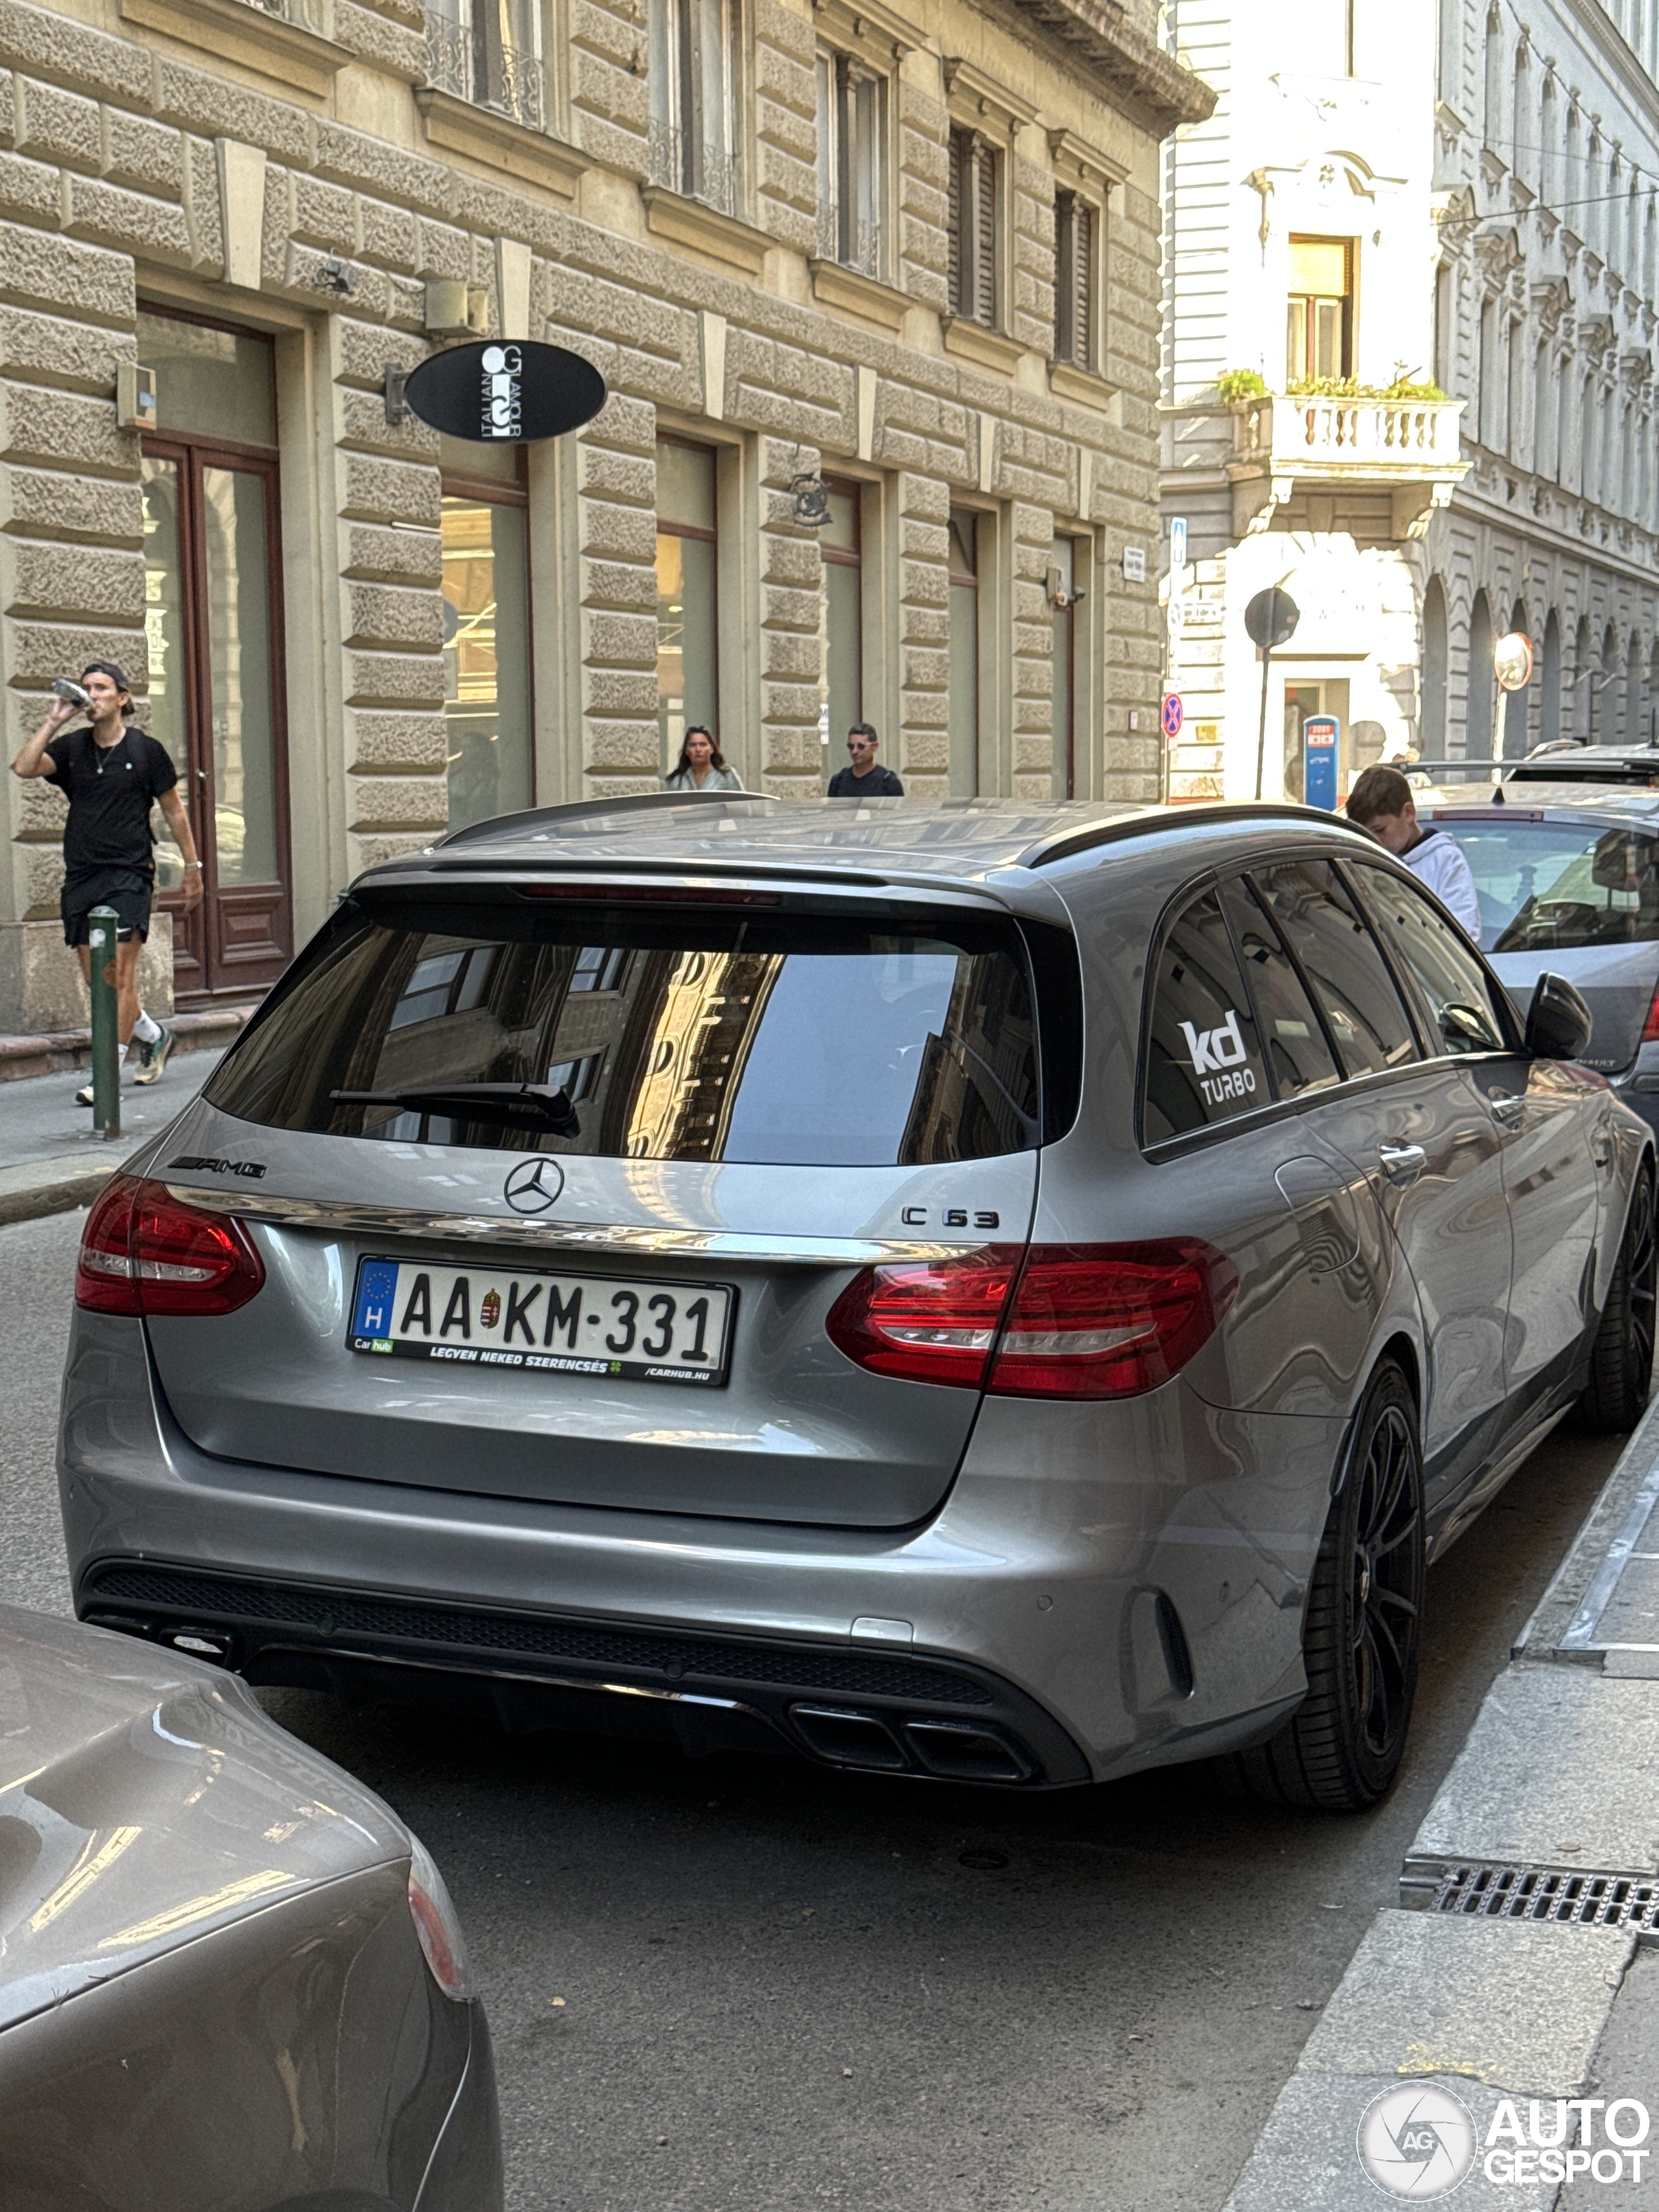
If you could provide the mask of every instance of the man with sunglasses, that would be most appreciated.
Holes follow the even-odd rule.
[[[879,738],[872,725],[860,721],[850,727],[847,743],[851,762],[831,778],[828,789],[828,797],[860,799],[882,797],[903,797],[904,786],[896,774],[877,763],[876,754]]]

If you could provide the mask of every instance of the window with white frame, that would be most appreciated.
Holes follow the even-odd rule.
[[[885,191],[886,81],[858,58],[834,49],[820,47],[817,56],[819,255],[872,276],[880,276]]]
[[[1055,193],[1055,323],[1054,356],[1055,360],[1087,370],[1097,365],[1097,302],[1099,294],[1097,273],[1103,226],[1101,209],[1075,191],[1061,188]]]
[[[649,159],[653,181],[728,214],[736,214],[739,187],[736,122],[738,71],[738,0],[648,0],[650,122]]]
[[[952,314],[993,328],[999,327],[1001,280],[1000,237],[1004,167],[1000,149],[979,131],[953,127],[950,136],[947,224],[949,307]]]
[[[538,129],[544,123],[544,78],[538,0],[439,0],[424,13],[428,82],[436,88]]]

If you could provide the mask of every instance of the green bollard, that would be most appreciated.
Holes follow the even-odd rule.
[[[93,1119],[94,1129],[106,1139],[121,1137],[117,992],[115,983],[118,916],[113,908],[100,905],[92,909],[88,920],[92,1049]]]

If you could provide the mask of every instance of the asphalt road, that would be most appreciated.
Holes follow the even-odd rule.
[[[441,1719],[373,1709],[349,1713],[306,1692],[264,1692],[271,1711],[381,1791],[422,1835],[443,1868],[466,1924],[496,2038],[514,2212],[774,2212],[830,2204],[859,2212],[969,2212],[1041,2203],[1046,2212],[1216,2212],[1372,1911],[1393,1899],[1402,1853],[1493,1675],[1616,1455],[1613,1442],[1549,1441],[1430,1580],[1426,1661],[1411,1753],[1392,1799],[1359,1820],[1278,1815],[1226,1802],[1176,1773],[1037,1798],[842,1778],[778,1759],[689,1761],[671,1752],[551,1735],[509,1738]],[[0,1595],[56,1611],[68,1608],[52,1471],[52,1435],[77,1215],[0,1228],[0,1337],[8,1352],[0,1450]]]

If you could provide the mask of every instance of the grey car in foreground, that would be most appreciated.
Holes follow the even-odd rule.
[[[463,1942],[442,1883],[423,1850],[378,1798],[265,1718],[246,1686],[198,1659],[0,1606],[0,2203],[11,2212],[496,2212],[503,2197],[494,2075],[482,2008],[469,1995]]]
[[[1443,908],[1364,835],[1301,808],[1034,809],[1004,801],[802,805],[732,797],[592,803],[486,823],[362,876],[185,1115],[114,1182],[88,1218],[64,1401],[60,1487],[78,1608],[162,1641],[185,1624],[252,1680],[481,1705],[510,1724],[629,1729],[698,1750],[785,1749],[848,1767],[1020,1786],[1079,1783],[1200,1757],[1261,1793],[1339,1808],[1374,1802],[1398,1765],[1415,1681],[1424,1572],[1564,1413],[1627,1428],[1646,1403],[1654,1344],[1653,1139],[1577,1054],[1589,1021],[1571,986],[1544,979],[1526,1021]]]

